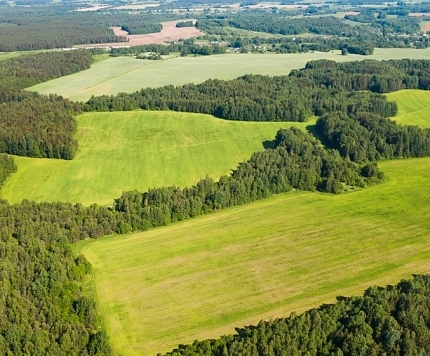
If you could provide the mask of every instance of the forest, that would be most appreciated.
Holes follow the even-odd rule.
[[[76,129],[76,123],[73,115],[77,114],[80,110],[79,105],[70,102],[60,96],[54,95],[46,96],[22,90],[22,88],[55,78],[80,71],[89,68],[92,62],[92,54],[86,50],[63,52],[41,53],[13,58],[0,62],[0,76],[1,80],[0,93],[0,131],[0,152],[23,156],[70,159],[74,157],[79,143],[72,137]]]
[[[413,280],[403,280],[394,286],[368,288],[361,297],[338,297],[335,304],[324,305],[301,314],[292,313],[288,318],[281,318],[268,321],[262,321],[257,325],[237,329],[237,335],[227,335],[215,340],[197,341],[189,345],[182,345],[166,355],[175,356],[184,355],[204,355],[209,356],[240,355],[358,355],[426,355],[430,353],[430,331],[428,327],[430,320],[430,276],[415,275]]]
[[[21,90],[25,86],[85,69],[92,63],[91,54],[85,50],[34,55],[0,62],[2,85],[0,92],[0,152],[25,156],[73,159],[78,146],[72,135],[76,128],[74,115],[82,111],[104,111],[146,109],[210,113],[222,119],[253,121],[304,121],[311,115],[320,116],[315,127],[306,132],[292,128],[279,131],[263,152],[255,153],[230,173],[215,180],[207,176],[191,187],[161,187],[142,192],[125,192],[108,207],[93,205],[89,207],[64,202],[40,203],[25,201],[15,205],[0,200],[0,311],[0,352],[5,355],[22,354],[40,355],[55,354],[110,355],[109,340],[97,317],[96,303],[85,286],[84,280],[92,268],[83,256],[74,256],[67,244],[86,239],[145,230],[240,205],[296,189],[336,194],[380,183],[385,177],[376,164],[381,159],[430,156],[430,130],[411,126],[400,126],[387,118],[397,113],[397,105],[387,100],[383,93],[409,88],[430,89],[430,61],[422,60],[373,61],[338,63],[324,60],[309,62],[304,69],[292,71],[289,76],[272,77],[249,75],[232,80],[209,80],[200,84],[143,89],[135,93],[91,98],[87,103],[74,103],[55,95],[45,96]],[[395,287],[371,288],[360,298],[340,298],[337,304],[314,309],[300,316],[293,314],[290,318],[261,323],[257,326],[239,330],[239,335],[184,346],[172,353],[176,355],[212,355],[257,353],[343,355],[365,350],[370,354],[425,354],[429,352],[428,317],[428,277],[417,276],[413,281],[403,281]],[[0,184],[17,169],[13,158],[0,153]]]

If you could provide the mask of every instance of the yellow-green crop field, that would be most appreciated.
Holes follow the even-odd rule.
[[[167,111],[134,111],[130,112],[88,113],[77,117],[79,150],[75,158],[71,161],[22,157],[14,157],[19,169],[6,182],[0,192],[0,196],[12,203],[26,199],[38,201],[57,201],[80,202],[87,206],[95,203],[109,205],[125,191],[136,189],[142,191],[156,187],[174,185],[182,187],[194,184],[207,175],[217,180],[221,175],[228,174],[241,162],[249,158],[253,152],[264,150],[263,141],[273,140],[278,129],[294,126],[303,128],[315,122],[315,118],[306,123],[292,123],[236,122],[218,119],[209,115],[171,112]]]
[[[397,102],[398,106],[398,114],[391,119],[395,120],[398,124],[407,125],[407,124],[416,125],[426,128],[430,128],[430,91],[416,90],[404,90],[387,94],[388,100]]]
[[[55,93],[76,101],[87,101],[91,96],[112,95],[122,92],[132,92],[147,87],[157,87],[170,84],[179,85],[192,82],[199,83],[211,78],[224,79],[232,79],[246,74],[279,75],[287,75],[293,69],[303,68],[309,60],[328,59],[338,61],[348,61],[368,59],[380,60],[408,58],[425,59],[430,59],[430,49],[417,50],[407,49],[375,49],[374,55],[369,56],[352,55],[342,56],[339,51],[324,53],[320,52],[296,54],[231,54],[195,57],[177,57],[159,61],[138,60],[130,57],[115,57],[94,64],[90,69],[33,86],[28,89],[45,94]]]
[[[430,158],[380,162],[380,167],[387,177],[383,184],[341,195],[335,195],[307,192],[294,192],[206,216],[141,233],[105,237],[98,240],[88,240],[78,244],[75,250],[84,254],[93,265],[93,285],[104,322],[116,351],[123,355],[152,355],[172,349],[180,343],[189,343],[197,339],[214,338],[227,333],[234,333],[234,328],[256,323],[260,320],[286,316],[293,311],[301,312],[307,309],[335,301],[335,297],[341,295],[359,295],[370,285],[394,284],[412,274],[430,273],[430,210],[428,204],[430,197]],[[418,114],[422,108],[418,104],[409,108],[410,100],[422,101],[427,93],[416,91],[403,91],[395,94],[399,104],[399,115],[394,118],[400,122],[430,127],[430,119]],[[416,109],[418,115],[408,115]]]
[[[214,338],[227,333],[234,333],[234,328],[256,323],[260,320],[286,316],[293,311],[301,311],[334,301],[337,295],[359,295],[370,285],[396,284],[400,279],[416,274],[430,272],[430,169],[430,158],[382,162],[380,166],[388,178],[383,184],[344,195],[335,195],[306,192],[294,192],[206,216],[141,233],[111,236],[79,243],[77,249],[85,255],[93,266],[93,275],[98,304],[114,348],[121,355],[151,355],[170,350],[180,343],[189,343],[197,339]]]

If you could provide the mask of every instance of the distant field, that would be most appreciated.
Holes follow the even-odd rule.
[[[421,127],[430,128],[430,91],[416,90],[403,90],[385,95],[392,101],[396,101],[399,109],[398,113],[395,117],[391,118],[400,124],[417,125]]]
[[[93,65],[91,69],[34,86],[28,89],[45,94],[56,93],[77,101],[86,101],[93,95],[111,95],[120,92],[132,92],[145,87],[156,87],[170,84],[179,85],[191,82],[198,83],[210,78],[231,79],[245,74],[286,75],[293,69],[303,68],[309,60],[326,59],[341,61],[372,59],[381,60],[385,59],[414,58],[430,59],[430,49],[419,50],[403,49],[375,49],[374,55],[370,56],[351,55],[341,56],[339,52],[272,55],[268,54],[231,54],[196,57],[180,57],[159,61],[152,61],[138,60],[128,57],[121,57],[111,58]]]
[[[171,185],[185,186],[195,184],[207,174],[217,180],[222,174],[227,174],[241,162],[249,158],[253,152],[263,150],[263,141],[273,140],[278,129],[294,126],[304,127],[312,122],[299,124],[283,123],[232,122],[215,118],[209,115],[155,111],[132,111],[134,112],[92,113],[77,116],[79,149],[74,161],[15,157],[19,170],[10,177],[0,191],[1,197],[13,203],[26,199],[40,201],[59,201],[80,202],[87,206],[93,203],[110,204],[124,191],[137,189],[143,191],[149,188]]]
[[[77,247],[93,264],[93,275],[99,306],[114,348],[121,355],[152,355],[172,349],[179,343],[189,343],[196,339],[213,338],[228,333],[234,333],[234,328],[288,315],[292,311],[301,311],[334,301],[337,295],[359,295],[370,285],[394,284],[402,278],[421,273],[430,273],[430,210],[427,205],[430,200],[430,158],[381,162],[380,166],[387,176],[385,184],[342,195],[334,195],[306,192],[294,192],[207,216],[142,233],[107,237],[81,242]]]

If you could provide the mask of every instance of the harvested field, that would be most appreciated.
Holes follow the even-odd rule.
[[[424,32],[430,31],[430,21],[424,21],[420,23],[421,27],[421,30]]]
[[[141,35],[127,35],[127,31],[122,31],[120,27],[113,28],[115,34],[119,36],[125,36],[128,40],[127,45],[133,46],[157,43],[158,44],[163,44],[167,41],[175,41],[181,39],[187,39],[193,37],[199,36],[205,34],[194,27],[184,27],[180,28],[176,27],[176,24],[185,20],[179,20],[177,21],[170,21],[161,23],[163,27],[162,31],[158,33],[147,34]],[[116,44],[102,44],[98,46],[111,46]],[[120,43],[116,45],[123,45],[126,43]]]
[[[82,12],[95,11],[102,9],[108,8],[111,6],[107,5],[103,5],[101,6],[97,6],[86,8],[80,8],[74,11]]]
[[[358,15],[361,13],[359,12],[354,11],[351,11],[347,12],[340,12],[336,13],[335,17],[336,16],[338,18],[343,18],[347,15]]]
[[[414,17],[429,16],[430,16],[430,13],[409,13],[408,16]]]
[[[268,3],[259,3],[259,4],[247,6],[249,8],[265,8],[265,9],[269,8],[288,9],[304,8],[308,8],[308,5],[287,5]],[[316,6],[320,6],[318,5],[313,5]]]
[[[133,10],[144,9],[150,7],[157,7],[161,4],[157,3],[150,3],[146,4],[131,4],[120,6],[115,7],[112,9],[121,10]]]

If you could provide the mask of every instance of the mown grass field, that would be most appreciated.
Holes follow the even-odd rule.
[[[389,100],[398,102],[398,113],[395,117],[391,118],[401,125],[410,124],[428,128],[430,127],[430,91],[416,90],[403,90],[397,92],[386,94]]]
[[[368,286],[393,284],[416,273],[430,273],[430,212],[428,205],[430,198],[430,158],[381,162],[380,166],[388,178],[383,184],[344,195],[335,195],[306,192],[295,192],[142,233],[113,236],[81,242],[76,248],[86,256],[93,265],[93,276],[100,310],[116,351],[122,355],[153,355],[173,348],[180,343],[189,343],[196,339],[212,338],[228,333],[234,333],[234,328],[256,323],[260,320],[286,316],[293,311],[300,311],[335,301],[335,297],[341,295],[360,295]]]
[[[80,202],[85,205],[96,204],[110,204],[124,191],[136,189],[142,191],[156,187],[171,185],[184,186],[194,184],[207,175],[217,180],[221,175],[227,174],[241,162],[249,158],[253,152],[264,149],[262,141],[273,140],[278,129],[295,126],[304,128],[316,120],[305,123],[274,123],[236,122],[218,119],[209,115],[156,111],[135,111],[131,112],[99,113],[89,113],[77,117],[79,150],[73,161],[19,157],[14,158],[19,168],[6,182],[0,192],[1,197],[12,203],[26,199],[40,201],[59,201]]]
[[[369,59],[383,60],[388,59],[415,58],[430,59],[430,49],[419,50],[403,49],[375,49],[374,55],[370,56],[351,55],[341,56],[339,51],[324,53],[282,54],[273,55],[269,54],[231,54],[195,57],[178,57],[160,61],[137,60],[130,57],[120,57],[112,58],[96,63],[88,70],[33,86],[29,90],[37,91],[44,94],[55,93],[77,101],[86,101],[93,95],[112,95],[121,92],[132,92],[145,87],[156,87],[170,84],[179,85],[191,82],[198,83],[210,78],[231,79],[245,74],[286,75],[293,69],[303,68],[309,60],[328,59],[339,61],[347,61]]]

